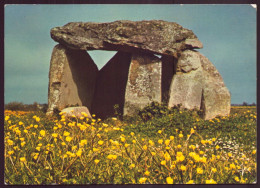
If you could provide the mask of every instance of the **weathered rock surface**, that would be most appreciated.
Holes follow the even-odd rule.
[[[137,54],[133,54],[132,57],[128,75],[128,78],[126,86],[125,97],[124,111],[124,115],[131,115],[135,114],[139,110],[146,106],[152,102],[161,102],[162,98],[161,93],[161,82],[162,64],[161,60],[157,57],[152,55]]]
[[[66,117],[72,117],[74,114],[77,118],[81,117],[84,117],[84,113],[88,116],[86,117],[91,119],[92,117],[87,107],[83,106],[78,106],[80,107],[71,107],[65,108],[60,112],[63,112],[63,116]]]
[[[125,20],[123,21],[117,21],[108,23],[78,22],[72,22],[67,24],[62,27],[56,27],[51,30],[51,37],[59,43],[73,49],[90,50],[98,49],[103,50],[123,51],[130,52],[142,52],[165,55],[169,55],[177,57],[177,54],[187,49],[202,48],[202,44],[191,30],[186,29],[176,23],[159,20],[143,21],[129,21]]]
[[[199,52],[194,52],[190,50],[188,50],[183,52],[181,56],[178,60],[176,69],[176,73],[173,77],[170,89],[170,95],[168,105],[170,108],[176,105],[181,104],[183,108],[192,109],[200,109],[202,93],[203,85],[203,74],[201,66],[200,57],[198,53]]]
[[[131,59],[131,54],[124,52],[119,52],[112,57],[109,61],[99,72],[97,77],[95,93],[93,100],[92,108],[91,113],[94,114],[103,119],[109,116],[113,116],[115,112],[114,105],[119,105],[118,112],[123,114],[123,110],[125,98],[125,91],[128,74],[129,67]]]
[[[206,119],[211,119],[217,116],[228,116],[230,112],[231,104],[231,97],[230,93],[226,87],[221,76],[215,67],[207,58],[200,54],[201,63],[203,71],[204,83],[203,93],[202,98],[202,104],[201,108],[203,113],[203,118]]]
[[[168,105],[170,107],[181,104],[183,108],[192,109],[202,109],[204,119],[211,119],[219,115],[221,116],[225,116],[229,115],[230,111],[230,94],[223,81],[222,77],[212,63],[206,58],[198,52],[190,50],[185,50],[181,55],[177,63],[176,73],[173,77],[170,90],[170,97]]]
[[[52,114],[55,108],[61,110],[67,106],[74,105],[83,105],[91,109],[92,100],[94,93],[95,88],[96,76],[98,71],[97,67],[91,58],[86,51],[78,50],[72,50],[65,47],[59,44],[54,47],[50,64],[49,79],[48,102],[48,110],[47,114]]]

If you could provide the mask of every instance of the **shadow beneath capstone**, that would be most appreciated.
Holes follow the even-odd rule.
[[[125,101],[125,93],[128,76],[129,68],[131,60],[131,53],[123,52],[117,52],[108,62],[98,73],[96,82],[95,93],[93,98],[92,107],[92,113],[96,114],[100,118],[104,119],[113,116],[115,113],[114,105],[118,105],[117,109],[118,113],[123,114],[123,110]]]
[[[72,106],[70,105],[77,106],[86,106],[89,110],[91,113],[91,108],[94,94],[95,86],[98,70],[97,66],[96,65],[89,54],[86,51],[82,50],[71,50],[71,49],[66,51],[67,56],[68,58],[69,68],[71,72],[72,78],[74,83],[75,87],[68,89],[68,97],[70,101],[67,101],[68,106]],[[68,82],[67,86],[68,88],[70,84]],[[77,92],[72,90],[76,88]]]
[[[161,85],[162,101],[164,104],[168,104],[169,100],[169,94],[171,84],[173,77],[176,73],[176,69],[177,59],[171,56],[167,56],[163,55],[161,59],[162,63],[162,74]]]

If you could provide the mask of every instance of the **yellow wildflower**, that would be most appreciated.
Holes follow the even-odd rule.
[[[160,138],[158,141],[159,144],[162,144],[163,142],[162,138],[161,140]]]
[[[97,159],[96,159],[94,160],[95,164],[97,164],[101,161]]]
[[[132,132],[130,134],[131,136],[135,136],[133,135],[136,133]]]
[[[25,157],[21,157],[20,160],[22,162],[26,162],[26,158]]]
[[[214,173],[218,170],[217,169],[212,167],[211,171]]]
[[[147,178],[143,177],[139,179],[139,183],[143,184],[144,183],[146,182]]]
[[[113,155],[111,154],[107,156],[108,159],[113,160],[117,159],[117,155]]]
[[[8,139],[7,141],[8,145],[13,145],[14,142],[12,140]]]
[[[230,169],[230,170],[235,169],[236,169],[236,165],[233,163],[229,165]]]
[[[120,140],[121,138],[121,142],[125,142],[126,141],[125,137],[121,137]]]
[[[182,138],[183,136],[183,134],[179,134],[179,138]]]
[[[235,181],[239,182],[240,181],[239,177],[235,176],[234,180],[235,178]]]
[[[165,144],[167,147],[170,143],[170,140],[166,139],[168,140],[165,140]]]
[[[220,148],[218,144],[215,148],[216,148],[217,151],[219,148]]]
[[[11,155],[15,152],[12,150],[7,152],[9,153],[7,154]]]
[[[82,153],[82,149],[79,149],[76,153],[77,156],[80,157]]]
[[[206,180],[206,184],[218,184],[212,179],[208,180]]]
[[[166,165],[166,161],[164,159],[162,162],[161,160],[161,165]]]
[[[103,145],[104,141],[100,140],[98,142],[99,145]]]
[[[135,167],[135,164],[132,164],[128,167],[131,169]]]
[[[158,130],[158,133],[161,134],[162,132],[162,130]]]
[[[143,147],[143,150],[147,150],[147,146],[145,144]]]
[[[27,142],[21,142],[21,147],[23,147],[26,143]]]
[[[194,184],[194,181],[192,180],[188,180],[190,181],[186,182],[186,184]]]
[[[170,136],[170,140],[174,140],[174,136]]]
[[[40,135],[44,137],[46,133],[45,130],[41,130],[40,133]]]
[[[52,135],[54,138],[58,137],[58,134],[57,133],[53,133]]]
[[[144,173],[144,175],[149,176],[150,174],[150,172],[146,170]]]
[[[152,146],[154,146],[154,142],[151,140],[149,140],[148,143]]]
[[[72,137],[68,136],[64,139],[68,142],[70,142],[72,139]]]
[[[8,116],[6,116],[5,119],[5,121],[8,121],[10,117]]]
[[[167,151],[164,155],[164,157],[166,161],[170,161],[171,159],[171,157]]]
[[[69,136],[71,134],[69,132],[65,131],[64,131],[63,135],[65,136]]]
[[[173,179],[171,177],[167,177],[166,180],[167,184],[173,184]]]
[[[197,174],[203,174],[203,169],[202,169],[198,167],[197,170]]]
[[[181,168],[182,171],[186,171],[186,166],[182,165]]]

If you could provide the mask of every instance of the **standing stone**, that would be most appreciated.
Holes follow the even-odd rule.
[[[152,102],[159,102],[160,104],[162,98],[161,93],[161,82],[162,64],[161,60],[157,57],[153,55],[137,54],[133,54],[131,60],[126,87],[125,96],[124,115],[132,115]]]
[[[223,81],[222,77],[212,63],[206,58],[198,52],[190,50],[185,50],[181,55],[177,63],[176,73],[173,77],[170,90],[170,97],[168,105],[169,108],[179,104],[181,104],[183,108],[192,109],[201,109],[203,114],[203,119],[211,119],[217,116],[225,116],[229,115],[230,111],[230,94]]]
[[[59,44],[54,47],[51,59],[50,65],[49,78],[48,101],[48,109],[47,114],[50,115],[52,114],[54,109],[62,110],[64,108],[68,106],[86,106],[91,111],[91,106],[92,100],[94,93],[96,76],[98,71],[97,67],[91,58],[86,51],[80,50],[72,50]]]
[[[230,93],[226,87],[221,76],[215,67],[207,58],[200,54],[201,63],[203,71],[204,85],[202,99],[202,103],[201,107],[203,114],[203,118],[207,120],[215,118],[217,116],[228,116],[230,113],[231,103],[231,99]]]
[[[202,93],[203,83],[202,68],[200,62],[200,57],[198,53],[190,50],[187,50],[183,52],[178,60],[176,69],[176,73],[173,77],[169,93],[170,93],[168,105],[169,109],[170,108],[176,105],[181,104],[183,108],[192,109],[200,109]]]
[[[128,73],[130,63],[131,59],[131,54],[124,52],[118,52],[99,72],[97,77],[95,94],[92,106],[92,114],[95,114],[102,119],[115,114],[114,106],[118,104],[118,113],[123,114],[123,107],[125,99],[124,100],[125,95],[125,91]]]

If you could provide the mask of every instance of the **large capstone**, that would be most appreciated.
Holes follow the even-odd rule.
[[[91,58],[86,51],[69,49],[64,46],[59,44],[54,47],[52,55],[50,64],[49,79],[48,102],[48,110],[47,114],[53,114],[54,109],[61,110],[69,106],[85,106],[91,110],[91,106],[95,88],[96,77],[98,71],[97,67]]]
[[[161,103],[162,99],[161,90],[161,82],[162,64],[161,60],[157,57],[152,55],[138,54],[133,54],[131,60],[126,87],[125,96],[124,115],[131,115],[136,114],[139,110],[143,108],[152,102],[157,102]]]
[[[165,55],[169,55],[177,57],[180,52],[187,49],[202,48],[202,44],[191,30],[186,29],[176,23],[159,20],[143,21],[131,21],[123,20],[107,23],[79,22],[68,23],[62,27],[56,27],[51,30],[51,37],[57,42],[73,49],[90,50],[102,50],[123,51],[136,53],[144,52]]]

